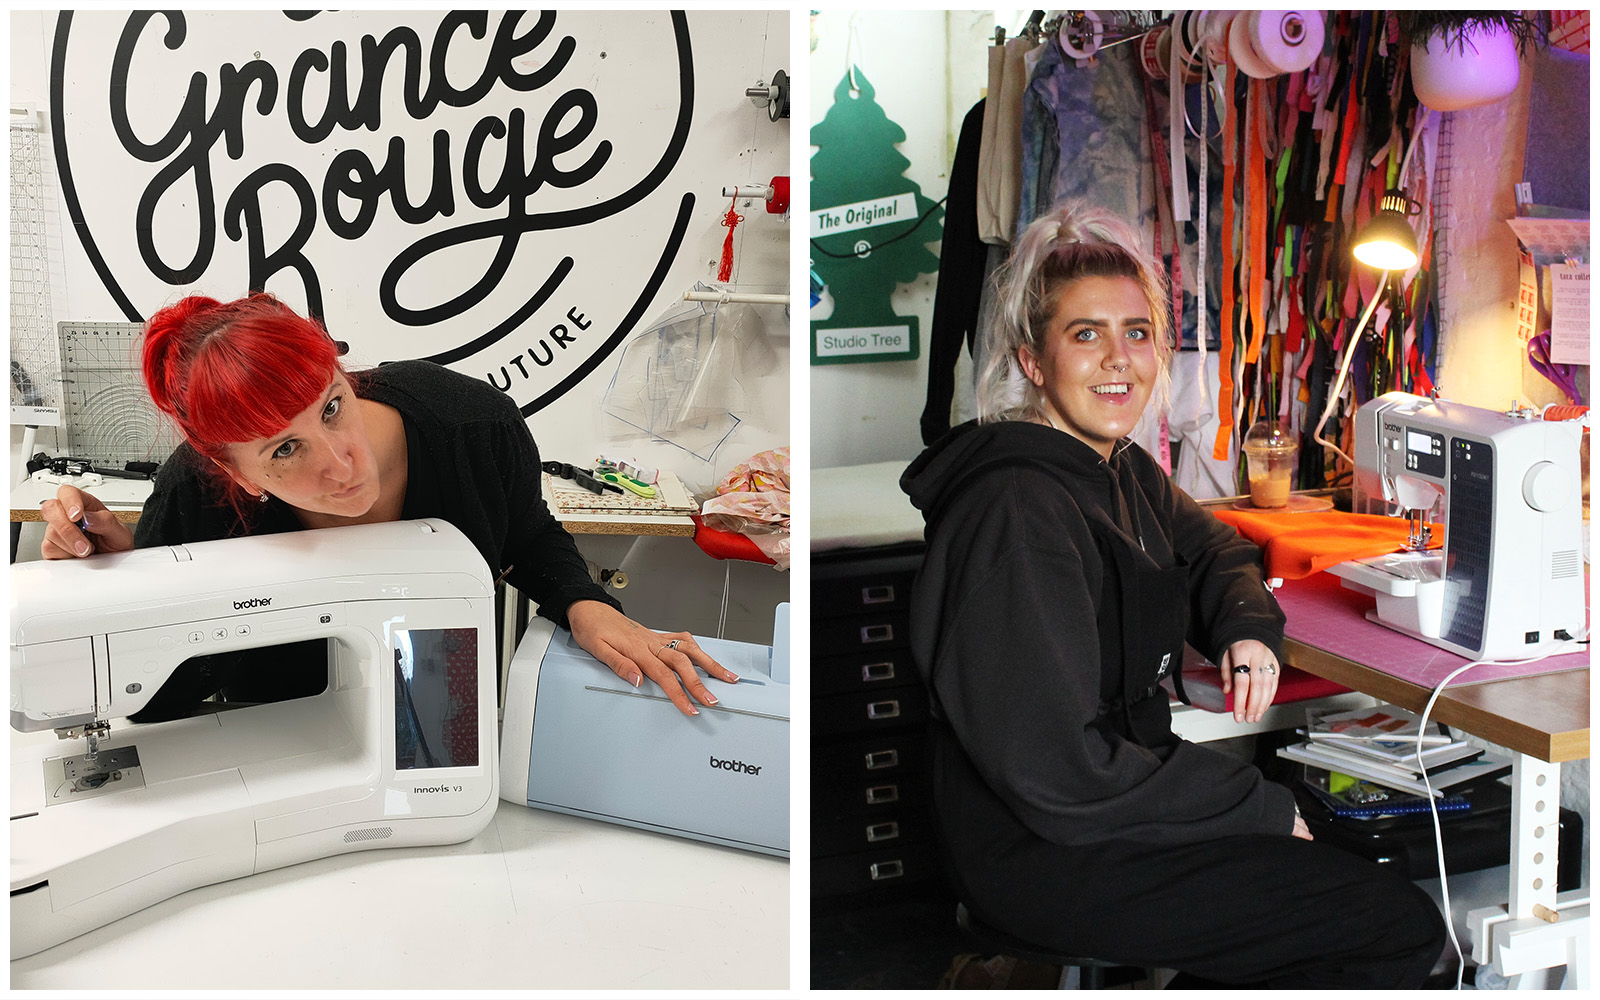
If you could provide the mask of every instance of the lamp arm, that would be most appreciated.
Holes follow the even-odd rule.
[[[1324,410],[1313,433],[1313,441],[1334,451],[1353,467],[1355,463],[1353,459],[1335,444],[1324,439],[1322,435],[1325,425],[1342,392],[1353,357],[1355,347],[1383,295],[1391,271],[1385,270],[1380,273],[1379,288],[1370,301],[1366,311],[1359,320],[1347,344],[1335,385],[1329,394]]]

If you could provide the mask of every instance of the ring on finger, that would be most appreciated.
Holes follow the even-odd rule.
[[[1251,673],[1251,669],[1248,665],[1240,664],[1242,665],[1237,665],[1232,668],[1232,673],[1236,675],[1242,675]]]
[[[660,649],[677,649],[681,640],[674,639],[663,645]]]
[[[1277,670],[1276,665],[1268,664],[1262,668],[1264,673],[1271,674],[1276,674]]]

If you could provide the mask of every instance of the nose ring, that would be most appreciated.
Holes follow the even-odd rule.
[[[1121,365],[1115,365],[1111,366],[1112,370],[1121,373],[1125,372],[1127,368],[1126,364]]]

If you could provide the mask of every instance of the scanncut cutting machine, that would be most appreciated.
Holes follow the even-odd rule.
[[[1367,402],[1355,413],[1355,511],[1408,516],[1413,527],[1408,551],[1330,566],[1347,586],[1377,596],[1376,621],[1472,659],[1513,659],[1546,653],[1563,640],[1580,636],[1586,628],[1581,523],[1580,452],[1583,428],[1575,422],[1542,420],[1536,411],[1499,412],[1394,391]],[[1443,548],[1428,549],[1432,524],[1443,521]]]
[[[696,637],[701,647],[741,678],[736,685],[705,679],[720,704],[699,707],[699,716],[687,718],[648,680],[637,690],[577,646],[569,633],[539,619],[530,625],[513,658],[508,677],[501,754],[501,796],[511,802],[784,857],[789,853],[789,604],[778,605],[773,647]]]
[[[10,755],[11,958],[26,956],[189,889],[329,855],[374,848],[458,843],[487,825],[497,804],[493,587],[484,560],[460,531],[444,521],[426,519],[151,548],[72,561],[26,563],[11,567],[11,723],[22,733],[53,729],[70,743],[23,741]],[[328,682],[322,694],[155,723],[110,725],[144,708],[165,679],[192,657],[307,641],[324,640]]]

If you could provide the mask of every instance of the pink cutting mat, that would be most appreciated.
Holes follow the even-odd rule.
[[[1364,615],[1376,606],[1374,597],[1344,587],[1339,579],[1324,571],[1303,579],[1287,581],[1275,594],[1286,617],[1286,636],[1430,689],[1470,660],[1368,620]],[[1453,686],[1589,667],[1589,653],[1578,651],[1519,666],[1483,665],[1469,670],[1451,682]]]

